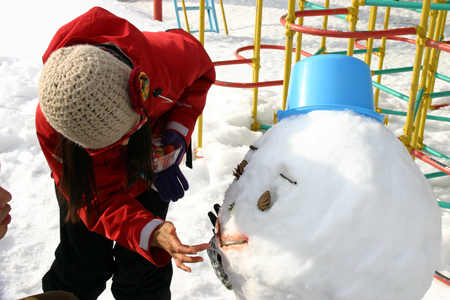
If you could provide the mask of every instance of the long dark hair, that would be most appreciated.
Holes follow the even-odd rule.
[[[96,186],[92,158],[85,149],[72,141],[60,135],[59,147],[57,152],[60,153],[63,161],[63,170],[59,189],[70,198],[66,199],[61,193],[57,193],[57,197],[60,205],[67,205],[68,211],[65,221],[74,223],[80,220],[78,213],[79,210],[85,208],[87,213],[88,220],[91,218],[94,212],[99,212],[99,204],[97,188]],[[151,141],[151,131],[149,121],[138,130],[131,135],[125,154],[126,184],[128,188],[133,186],[137,182],[141,176],[148,180],[150,184],[153,182],[153,159]]]

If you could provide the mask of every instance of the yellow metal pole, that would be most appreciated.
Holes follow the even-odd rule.
[[[205,0],[199,0],[199,40],[204,46],[204,41],[205,23]]]
[[[187,30],[188,33],[190,33],[190,30],[188,20],[186,9],[185,2],[184,0],[181,0],[183,9],[184,16]]]
[[[409,98],[408,105],[406,120],[403,130],[405,134],[400,138],[408,150],[408,152],[411,148],[411,140],[412,134],[414,130],[413,122],[414,118],[414,113],[416,101],[416,97],[418,89],[418,84],[419,80],[424,48],[426,40],[428,17],[431,1],[429,0],[424,0],[423,3],[420,24],[419,26],[416,26],[416,33],[418,36],[416,40],[416,47],[414,65]]]
[[[302,40],[302,33],[300,32],[298,32],[297,36],[296,45],[296,49],[295,62],[297,62],[301,60]],[[298,3],[299,7],[299,11],[304,11],[305,9],[305,4],[306,0],[299,0]],[[297,21],[297,24],[302,26],[303,24],[304,19],[303,17],[299,17]]]
[[[382,37],[381,42],[377,56],[379,57],[378,70],[382,70],[383,66],[386,48],[386,43],[387,39],[386,37]],[[383,28],[385,30],[389,29],[388,28],[389,21],[390,15],[390,7],[386,7]],[[376,110],[380,113],[381,111],[378,107],[378,103],[380,90],[378,88],[376,89],[375,90],[375,96],[374,94],[375,106]],[[377,75],[377,83],[381,83],[381,75]]]
[[[441,52],[440,50],[434,49],[432,51],[432,57],[433,59],[434,60],[430,61],[429,73],[430,80],[431,80],[429,84],[427,84],[429,93],[434,93],[435,81],[436,78],[434,76],[437,71],[439,59]],[[432,101],[431,101],[427,104],[429,105],[428,108],[431,109],[432,107]],[[447,12],[444,13],[447,14]]]
[[[224,1],[220,0],[221,11],[222,13],[224,25],[225,32],[228,36],[228,31],[226,19],[225,14],[223,3],[223,2]]]
[[[433,48],[432,51],[429,69],[428,78],[429,83],[427,83],[428,90],[429,94],[434,92],[435,78],[434,76],[437,71],[440,53],[441,51]],[[443,38],[445,26],[447,15],[447,11],[439,11],[438,14],[437,25],[433,39],[439,42],[441,38]],[[431,109],[432,102],[430,100],[428,108]],[[442,0],[437,3],[445,3],[445,0]]]
[[[365,54],[364,61],[365,61],[367,65],[371,66],[371,62],[373,49],[373,43],[374,39],[372,38],[368,38],[366,43],[367,51]],[[371,31],[375,30],[376,24],[377,11],[377,7],[373,5],[370,9],[370,14],[369,18],[368,31]]]
[[[428,79],[428,72],[430,64],[431,53],[432,48],[426,46],[422,66],[422,76],[421,74],[419,89],[423,89],[423,96],[421,102],[419,106],[415,112],[416,116],[414,120],[414,126],[415,130],[413,131],[412,136],[411,147],[415,149],[421,149],[423,141],[423,132],[421,132],[422,128],[425,129],[425,122],[427,117],[428,103],[430,100],[429,94],[430,92],[427,87]],[[435,32],[437,15],[437,11],[433,10],[428,14],[430,15],[428,29],[427,38],[431,38]]]
[[[419,89],[420,88],[426,89],[428,87],[426,86],[428,75],[429,63],[431,55],[431,50],[433,49],[429,47],[425,47],[425,52],[423,60],[423,64],[421,74]],[[430,11],[429,15],[430,15],[428,28],[427,39],[432,37],[434,35],[435,31],[437,15],[437,11],[433,10],[434,11]]]
[[[417,115],[421,114],[420,119],[415,125],[418,133],[413,135],[412,147],[416,149],[422,149],[423,147],[425,124],[428,110],[431,106],[432,99],[430,99],[429,94],[433,92],[435,75],[437,68],[439,53],[437,49],[427,47],[425,57],[427,57],[427,52],[432,52],[429,55],[429,62],[427,65],[427,72],[422,71],[422,80],[420,88],[425,88],[425,93],[423,101],[422,99],[421,110],[417,114]],[[430,11],[430,19],[428,37],[431,37],[434,28],[434,32],[433,39],[438,41],[443,34],[445,22],[446,12],[442,11]],[[435,0],[434,3],[446,3],[442,1]]]
[[[252,81],[254,83],[259,81],[260,58],[261,34],[262,14],[263,4],[263,0],[257,0],[256,3],[255,31],[254,39],[254,43],[252,63],[253,72]],[[252,88],[253,94],[252,116],[254,119],[252,126],[252,130],[255,131],[260,128],[260,124],[258,124],[257,119],[258,92],[258,88]]]
[[[205,5],[205,0],[200,0],[199,7],[199,40],[202,45],[204,45],[204,25]],[[198,119],[197,127],[198,129],[198,140],[197,144],[198,148],[202,148],[202,142],[203,122],[203,114],[201,114]]]
[[[322,49],[322,53],[325,53],[326,49],[326,38],[324,35],[321,39],[321,44],[320,48]],[[324,16],[323,18],[323,22],[322,29],[326,30],[327,29],[328,17],[329,16]],[[329,0],[325,0],[324,6],[325,8],[329,8]]]
[[[284,79],[283,83],[282,106],[282,110],[286,110],[286,105],[288,89],[292,62],[292,55],[293,41],[294,31],[290,29],[290,25],[295,22],[295,0],[290,0],[288,7],[288,14],[286,15],[285,32],[286,37],[285,56]]]
[[[358,16],[360,1],[358,0],[352,0],[352,6],[347,9],[349,10],[347,16],[346,15],[346,19],[350,24],[349,31],[356,31],[356,25],[358,20]],[[354,38],[350,38],[348,41],[348,45],[347,54],[349,56],[353,56],[354,50]]]

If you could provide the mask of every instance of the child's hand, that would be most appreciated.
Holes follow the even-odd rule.
[[[210,248],[210,245],[207,243],[195,245],[191,246],[182,244],[177,236],[176,232],[176,228],[172,222],[166,221],[160,227],[155,230],[153,234],[150,242],[151,246],[157,246],[163,249],[171,255],[174,259],[176,263],[177,267],[187,272],[191,272],[191,269],[184,264],[187,263],[195,263],[203,261],[203,258],[199,256],[187,256],[190,255],[195,255],[199,252]]]

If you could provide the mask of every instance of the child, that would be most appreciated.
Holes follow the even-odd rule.
[[[141,32],[129,22],[99,7],[95,7],[59,29],[43,57],[44,66],[39,82],[38,92],[39,104],[36,114],[36,130],[41,147],[51,169],[60,206],[60,243],[55,252],[55,261],[43,279],[43,291],[62,290],[73,292],[79,299],[96,299],[104,291],[106,281],[112,277],[112,293],[116,299],[170,299],[170,286],[172,271],[170,261],[173,256],[178,267],[186,271],[192,271],[184,264],[203,261],[200,256],[187,256],[209,248],[207,243],[191,246],[181,244],[173,224],[165,220],[170,200],[176,201],[183,197],[189,185],[178,165],[188,146],[198,117],[204,108],[207,93],[215,78],[215,71],[211,61],[201,44],[192,36],[180,29],[163,32]],[[151,134],[163,134],[162,144],[178,143],[182,150],[173,166],[154,175]]]

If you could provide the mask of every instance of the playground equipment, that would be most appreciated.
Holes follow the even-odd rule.
[[[177,23],[178,28],[182,28],[179,15],[179,11],[183,11],[183,13],[186,25],[186,31],[190,33],[198,32],[201,30],[204,32],[214,32],[219,33],[219,30],[217,18],[214,2],[214,0],[200,0],[199,6],[186,6],[184,0],[181,0],[182,7],[178,7],[177,0],[173,0],[175,12]],[[199,10],[200,14],[200,18],[201,22],[199,30],[191,31],[189,25],[187,14],[187,11],[191,11],[194,10]],[[220,0],[221,11],[222,13],[225,33],[228,34],[228,30],[226,22],[225,14],[222,0]],[[206,9],[206,13],[207,11],[210,29],[204,29],[204,13]]]
[[[208,12],[211,32],[213,28],[217,28],[218,33],[218,24],[214,4],[214,0],[199,0],[199,6],[185,7],[185,1],[181,0],[182,2],[182,9],[184,14],[187,30],[187,32],[192,33],[198,31],[190,31],[187,15],[187,10],[199,10],[199,40],[202,45],[204,45],[204,34],[209,30],[205,30],[205,11],[208,7]],[[197,147],[202,149],[203,123],[203,115],[200,115],[197,122],[197,128],[198,134]],[[181,10],[177,5],[177,0],[173,0],[177,22],[178,27],[181,28],[181,25],[179,17],[179,11]],[[224,8],[222,0],[220,0],[221,11],[223,18],[225,32],[228,36],[228,31],[225,14]],[[206,7],[206,1],[209,4]]]
[[[154,0],[153,4],[154,20],[156,20],[162,22],[163,17],[162,10],[162,0]]]
[[[450,118],[431,116],[426,115],[429,109],[437,109],[443,106],[432,105],[431,99],[450,95],[450,91],[433,93],[436,78],[450,83],[450,77],[437,73],[440,51],[450,52],[450,47],[443,39],[443,32],[446,18],[450,5],[441,0],[425,0],[421,3],[417,2],[402,2],[386,0],[351,0],[351,7],[329,9],[330,0],[326,0],[324,7],[302,0],[298,1],[299,11],[295,12],[295,1],[289,1],[288,13],[280,18],[280,22],[286,29],[286,46],[261,45],[261,30],[262,0],[258,0],[255,24],[255,37],[253,46],[241,48],[236,52],[237,61],[231,61],[215,62],[216,66],[247,63],[253,67],[253,78],[251,83],[237,83],[216,81],[216,85],[238,88],[252,88],[254,93],[252,114],[254,121],[252,125],[252,130],[267,129],[271,126],[257,123],[257,108],[258,88],[283,84],[282,109],[286,110],[286,101],[292,64],[292,53],[295,52],[295,62],[299,61],[302,55],[306,57],[324,54],[345,54],[349,56],[356,54],[364,54],[364,60],[370,68],[372,55],[379,56],[378,69],[371,72],[373,76],[377,76],[374,82],[376,111],[379,113],[406,116],[406,121],[403,129],[404,133],[400,139],[413,157],[417,158],[436,168],[439,172],[425,175],[429,178],[450,175],[450,167],[436,160],[432,156],[443,159],[450,160],[450,158],[436,150],[429,147],[423,141],[426,120],[433,120],[449,122]],[[259,82],[260,49],[285,49],[284,79],[280,81]],[[383,64],[387,40],[411,43],[416,45],[414,66],[394,69],[383,69]],[[413,10],[421,14],[420,25],[412,27],[388,29],[390,11],[390,7],[395,7]],[[400,93],[381,84],[381,75],[384,75],[408,71],[412,71],[411,87],[409,96]],[[379,91],[385,92],[408,102],[408,108],[406,112],[399,112],[378,107]],[[302,34],[321,36],[321,46],[313,55],[302,50]],[[349,39],[346,52],[327,52],[326,45],[326,37]],[[356,31],[356,27],[360,6],[370,6],[370,14],[367,31]],[[350,23],[348,31],[327,30],[328,16],[333,16],[344,19]],[[312,16],[323,16],[323,25],[321,29],[304,26],[304,18]],[[379,6],[386,7],[383,30],[375,30],[375,23],[377,15],[377,10]],[[253,49],[253,58],[246,59],[239,55],[240,51]],[[381,45],[377,48],[373,47],[374,39],[381,39]],[[416,40],[400,37],[405,35],[417,35]],[[296,49],[293,47],[293,39],[297,32]],[[440,203],[441,207],[450,208],[449,203]],[[366,46],[359,44],[360,40],[366,40]]]
[[[379,60],[378,71],[373,71],[373,75],[378,75],[412,70],[413,73],[409,98],[380,84],[381,77],[377,77],[377,82],[373,84],[378,90],[375,95],[378,112],[386,114],[406,115],[406,123],[403,130],[405,135],[399,137],[411,155],[437,168],[441,172],[429,174],[429,178],[450,175],[450,167],[432,158],[431,155],[450,160],[447,156],[425,145],[423,139],[426,119],[432,119],[427,115],[428,109],[432,108],[431,99],[443,95],[448,95],[448,92],[433,93],[435,77],[449,82],[447,77],[436,72],[440,50],[450,52],[450,47],[442,41],[446,15],[450,7],[442,1],[434,1],[444,3],[433,3],[429,0],[422,3],[413,2],[381,1],[352,1],[352,7],[340,9],[326,9],[307,11],[302,10],[307,6],[314,7],[301,0],[305,5],[300,5],[300,12],[294,12],[291,7],[287,15],[281,17],[281,23],[291,30],[299,33],[297,37],[297,46],[301,41],[301,33],[327,37],[349,38],[347,55],[352,56],[354,52],[354,45],[365,51],[365,62],[370,66],[370,59],[373,52],[373,38],[382,38],[382,46],[376,50],[382,59],[385,53],[386,38],[416,44],[415,61],[413,68],[389,70],[382,70],[383,59]],[[395,29],[387,29],[388,18],[385,18],[384,30],[375,31],[376,6],[387,6],[386,15],[389,15],[389,7],[399,7],[420,10],[421,14],[420,26]],[[350,30],[346,32],[311,28],[288,21],[297,18],[302,18],[306,16],[329,15],[340,15],[345,13],[350,24]],[[409,102],[407,112],[398,112],[382,109],[378,107],[379,90],[387,92]],[[359,5],[372,5],[368,31],[362,32],[355,31]],[[285,66],[285,79],[289,80],[290,64],[287,58]],[[397,36],[412,34],[418,35],[416,41],[399,37]],[[287,39],[286,54],[290,53],[289,49],[292,47],[292,39]],[[285,105],[287,91],[285,84],[283,94],[283,110]],[[362,39],[367,40],[367,47],[362,46],[356,43]],[[449,122],[450,118],[434,117],[435,120]],[[438,203],[443,207],[450,208],[447,203]],[[427,31],[428,18],[430,14],[430,22]],[[324,52],[325,48],[321,46],[320,53]],[[421,152],[425,150],[428,154]]]

